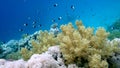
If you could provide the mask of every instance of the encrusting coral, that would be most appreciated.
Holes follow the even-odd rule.
[[[53,35],[55,34],[49,33],[47,32],[49,31],[40,31],[39,35],[37,35],[36,40],[34,39],[31,40],[32,49],[31,50],[25,49],[27,48],[22,48],[21,52],[24,59],[27,60],[34,54],[41,54],[41,53],[46,51],[48,48],[49,47],[57,44],[58,42],[55,36]]]
[[[75,29],[72,25],[72,23],[70,23],[67,25],[62,25],[61,28],[62,32],[60,34],[59,33],[57,37],[60,43],[60,48],[64,58],[66,64],[69,64],[74,63],[78,65],[80,67],[84,67],[88,68],[86,67],[95,68],[108,68],[108,64],[107,61],[106,61],[109,56],[113,56],[112,55],[115,51],[116,49],[114,45],[109,45],[107,41],[107,37],[109,33],[105,31],[105,29],[101,27],[100,26],[94,34],[94,29],[89,27],[87,29],[82,23],[82,21],[76,21],[77,29]],[[95,66],[97,65],[98,67]],[[117,50],[119,50],[118,48]],[[94,58],[95,56],[95,60]]]

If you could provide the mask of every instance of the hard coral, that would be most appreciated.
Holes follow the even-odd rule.
[[[44,54],[44,53],[40,55],[38,54],[36,54],[32,55],[30,59],[29,58],[27,65],[26,63],[26,68],[58,68],[57,60],[56,62],[51,55],[47,54]]]
[[[82,21],[76,21],[77,29],[75,29],[72,25],[72,23],[70,23],[67,25],[62,25],[61,28],[62,32],[57,36],[59,37],[57,37],[60,43],[60,48],[62,53],[65,60],[65,63],[68,64],[74,63],[78,65],[80,67],[86,67],[94,68],[92,67],[91,67],[92,61],[92,59],[90,62],[90,56],[98,58],[96,56],[96,55],[100,56],[99,60],[97,59],[95,60],[99,62],[97,63],[102,65],[99,65],[102,66],[103,64],[103,66],[107,67],[108,65],[108,63],[106,61],[107,58],[112,55],[114,49],[113,47],[115,46],[111,46],[111,49],[107,44],[107,40],[106,40],[109,33],[107,33],[105,29],[101,27],[100,26],[94,34],[94,29],[89,27],[87,29],[82,23]]]
[[[14,60],[8,60],[0,59],[0,68],[65,68],[67,67],[63,64],[65,63],[63,62],[61,57],[59,56],[61,55],[60,51],[59,46],[53,46],[49,48],[48,51],[45,52],[41,54],[33,54],[28,61],[25,61],[21,59],[22,60],[18,60],[12,61]],[[56,60],[55,58],[56,56]]]

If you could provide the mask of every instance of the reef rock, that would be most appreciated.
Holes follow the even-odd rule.
[[[1,45],[2,51],[1,55],[0,53],[0,58],[4,57],[8,54],[12,52],[17,51],[18,47],[17,44],[18,46],[18,41],[14,40],[10,40],[8,43]]]
[[[58,46],[53,46],[49,48],[48,51],[44,52],[46,53],[39,54],[35,54],[31,56],[31,58],[27,61],[22,60],[22,59],[15,61],[10,61],[2,59],[0,59],[0,68],[66,68],[66,66],[65,66],[63,61],[62,60],[61,56],[60,55],[60,51]],[[55,58],[56,56],[56,60]]]

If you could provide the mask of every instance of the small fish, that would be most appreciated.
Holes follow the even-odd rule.
[[[19,32],[22,32],[23,30],[24,29],[19,29]]]
[[[75,9],[74,5],[71,5],[71,9],[74,10]]]
[[[36,24],[35,20],[32,24]]]
[[[52,6],[57,7],[59,5],[56,3]]]
[[[54,18],[53,20],[52,18],[52,22],[55,22]]]
[[[28,26],[28,24],[26,23],[24,23],[23,26]]]
[[[36,25],[31,26],[34,28],[36,28]]]
[[[39,27],[42,27],[42,24],[39,24]]]
[[[77,18],[80,18],[82,16],[78,15]]]
[[[25,33],[25,35],[29,35],[29,33]]]
[[[111,30],[114,30],[114,27],[111,27]]]
[[[58,17],[58,20],[61,20],[62,18],[63,17]]]

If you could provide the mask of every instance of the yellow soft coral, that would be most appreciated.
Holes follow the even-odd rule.
[[[39,54],[47,50],[48,48],[49,47],[55,45],[60,45],[60,49],[62,53],[65,63],[66,64],[70,64],[74,63],[80,67],[91,68],[108,68],[108,64],[106,60],[109,56],[110,56],[115,52],[116,52],[120,51],[119,47],[118,49],[117,47],[117,43],[113,42],[113,44],[112,44],[107,41],[107,37],[109,33],[105,31],[107,30],[103,29],[105,28],[99,27],[96,31],[95,33],[94,28],[89,28],[91,27],[86,28],[82,23],[82,21],[76,21],[76,23],[77,29],[74,28],[72,24],[73,23],[70,23],[66,25],[61,25],[61,30],[63,31],[56,36],[58,37],[56,37],[52,34],[51,34],[46,31],[41,31],[39,35],[37,35],[37,39],[32,39],[31,42],[33,48],[30,51],[24,48],[21,51],[22,55],[25,59],[29,59],[29,58],[32,54],[37,53]]]
[[[89,67],[92,68],[108,68],[108,64],[106,60],[101,60],[101,55],[97,54],[95,54],[89,57]]]
[[[33,53],[27,49],[26,48],[22,48],[21,51],[22,56],[24,60],[28,60],[32,55]]]
[[[88,39],[91,37],[87,36],[89,34],[86,32],[90,31],[91,32],[94,30],[90,29],[85,29],[85,27],[81,24],[83,23],[77,23],[79,22],[75,23],[81,26],[83,26],[81,27],[83,28],[79,27],[78,26],[79,30],[75,30],[72,25],[72,23],[70,23],[67,25],[62,25],[61,27],[62,33],[58,35],[58,38],[60,42],[60,47],[65,59],[67,60],[66,63],[67,64],[71,63],[77,59],[74,58],[81,56],[82,57],[86,57],[84,56],[88,55],[87,50],[89,47],[89,45],[90,41]],[[80,59],[79,57],[78,59]],[[84,33],[86,34],[83,34]]]
[[[41,54],[43,52],[47,51],[47,49],[51,46],[59,44],[58,43],[58,42],[56,38],[53,34],[49,33],[47,32],[49,31],[40,31],[39,35],[37,35],[37,39],[36,40],[34,39],[31,40],[32,49],[30,50],[25,49],[27,48],[23,48],[21,51],[23,58],[26,60],[30,58],[32,54]]]
[[[89,61],[90,57],[88,56],[96,57],[97,65],[98,65],[100,66],[98,68],[102,68],[101,66],[102,64],[106,63],[105,64],[103,67],[104,68],[104,66],[107,68],[107,64],[106,59],[107,57],[112,55],[114,49],[112,48],[115,46],[109,47],[107,44],[107,37],[109,33],[105,31],[107,30],[103,29],[105,28],[99,27],[96,32],[94,32],[94,28],[89,28],[91,27],[86,28],[82,23],[82,21],[76,21],[77,29],[75,29],[72,25],[72,23],[70,23],[67,25],[62,25],[61,28],[62,32],[59,34],[57,38],[58,38],[60,44],[60,48],[62,53],[65,60],[65,62],[66,64],[75,63],[79,65],[79,66],[83,66],[83,67],[87,65],[91,68],[95,67],[96,68],[98,67],[94,66],[89,66],[94,63],[93,62],[95,63],[94,60]],[[98,56],[99,60],[97,58]],[[95,56],[98,55],[97,57]],[[99,65],[100,63],[101,65]],[[105,60],[102,60],[103,59]]]

